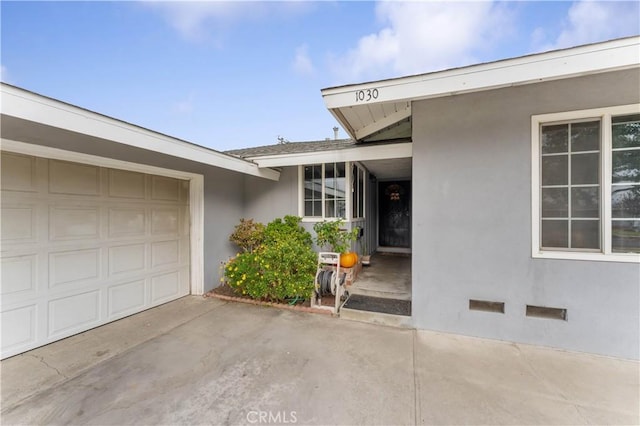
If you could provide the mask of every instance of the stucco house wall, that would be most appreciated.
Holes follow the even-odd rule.
[[[532,230],[531,219],[531,115],[639,103],[640,72],[636,69],[413,102],[413,321],[417,328],[435,330],[549,346],[635,359],[640,356],[640,266],[636,263],[626,263],[567,260],[533,259],[531,253]],[[568,309],[568,321],[525,317],[526,304]],[[505,314],[469,311],[469,299],[505,302]]]
[[[286,215],[298,215],[298,166],[282,167],[279,181],[273,181],[246,175],[243,178],[243,210],[242,217],[250,218],[263,223],[267,223],[278,217],[283,217]]]

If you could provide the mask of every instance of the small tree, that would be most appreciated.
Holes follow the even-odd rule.
[[[359,228],[357,227],[349,231],[342,228],[345,222],[341,219],[333,221],[325,221],[316,223],[313,228],[316,233],[316,244],[321,248],[329,247],[333,252],[344,253],[350,250],[351,246],[351,242],[357,239],[359,232]]]
[[[261,222],[256,222],[252,219],[247,219],[241,218],[239,224],[235,227],[234,232],[230,235],[229,240],[233,242],[245,251],[251,253],[263,242],[265,235],[265,227]]]

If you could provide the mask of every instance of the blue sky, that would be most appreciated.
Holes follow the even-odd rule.
[[[276,143],[279,136],[291,141],[316,140],[332,137],[336,122],[324,106],[320,88],[427,72],[616,38],[640,34],[640,2],[585,1],[565,2],[332,2],[162,2],[15,2],[1,1],[1,71],[3,81],[101,113],[218,150],[223,150]]]

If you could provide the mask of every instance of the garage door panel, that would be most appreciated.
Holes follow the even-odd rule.
[[[159,176],[151,176],[151,200],[170,201],[180,201],[180,182],[175,179]]]
[[[143,272],[145,268],[146,250],[145,244],[132,244],[128,245],[116,246],[108,248],[109,276],[115,276],[127,273]]]
[[[163,267],[177,265],[180,260],[179,240],[171,240],[169,241],[162,241],[151,243],[151,267]]]
[[[97,289],[92,291],[51,300],[48,305],[49,321],[48,337],[51,338],[66,333],[77,331],[77,330],[90,328],[90,326],[98,324],[100,319],[100,291]]]
[[[53,160],[49,160],[49,192],[53,194],[96,196],[100,194],[100,169],[95,166]]]
[[[0,252],[0,313],[2,321],[1,358],[11,356],[189,294],[190,283],[188,182],[176,179],[41,158],[1,153],[3,167],[2,174],[2,244]]]
[[[110,208],[108,211],[108,220],[109,238],[125,237],[144,236],[146,231],[145,208],[141,207],[132,207],[130,208]]]
[[[2,243],[12,243],[17,242],[21,243],[36,242],[37,234],[37,224],[36,226],[37,208],[35,205],[12,205],[3,202],[1,210],[2,219],[1,232]]]
[[[25,306],[4,311],[0,314],[2,338],[2,343],[3,351],[14,351],[32,345],[36,342],[36,329],[37,307],[36,303]]]
[[[49,256],[49,287],[53,288],[65,285],[68,289],[69,284],[78,283],[81,285],[86,285],[87,281],[100,279],[100,249],[85,249],[83,250],[67,251],[51,253]]]
[[[51,207],[49,213],[49,229],[50,239],[54,241],[59,240],[86,239],[95,239],[99,238],[99,225],[100,211],[96,205],[91,207]]]
[[[180,294],[180,274],[177,270],[173,272],[152,277],[151,282],[151,300],[152,304],[157,304],[176,297]]]
[[[117,197],[143,200],[146,196],[146,176],[142,173],[111,169],[108,172],[108,195],[111,197]]]
[[[11,154],[7,153],[2,155],[1,162],[1,178],[2,190],[7,191],[12,191],[35,192],[37,189],[36,178],[37,180],[36,169],[36,158],[17,154]]]
[[[153,208],[151,214],[151,235],[177,235],[179,231],[179,218],[180,220],[179,208],[175,207],[176,208]]]
[[[18,296],[25,297],[35,297],[37,286],[37,254],[26,255],[7,257],[3,258],[1,264],[1,273],[2,287],[0,293],[3,298],[14,298]]]
[[[142,310],[145,306],[146,302],[146,290],[145,279],[134,281],[116,285],[109,287],[108,292],[107,314],[109,318],[119,317]]]

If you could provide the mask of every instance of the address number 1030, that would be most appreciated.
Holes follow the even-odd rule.
[[[379,89],[375,88],[373,89],[359,90],[355,92],[356,102],[366,102],[374,100],[378,98],[378,90]]]

